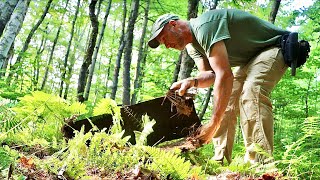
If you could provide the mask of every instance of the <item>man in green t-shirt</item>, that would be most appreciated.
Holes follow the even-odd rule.
[[[197,138],[204,144],[213,140],[215,147],[215,154],[213,159],[219,161],[223,161],[224,156],[230,164],[235,131],[236,120],[239,115],[246,149],[245,160],[252,163],[261,161],[264,157],[255,152],[255,145],[258,145],[271,155],[273,148],[273,120],[272,107],[270,99],[270,93],[286,71],[287,67],[284,62],[280,48],[276,47],[280,37],[290,32],[281,29],[266,21],[260,19],[250,14],[240,10],[228,9],[214,10],[206,12],[197,18],[187,21],[180,20],[178,16],[167,14],[160,16],[153,25],[152,34],[148,44],[152,48],[156,48],[162,43],[168,48],[172,48],[180,50],[187,49],[188,53],[195,62],[200,72],[196,77],[189,78],[181,80],[172,84],[171,89],[177,90],[182,96],[188,88],[195,87],[204,88],[214,85],[214,108],[210,122],[202,126],[201,130]],[[236,67],[232,73],[231,67]]]

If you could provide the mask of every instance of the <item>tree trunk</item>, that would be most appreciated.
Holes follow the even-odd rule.
[[[179,80],[188,78],[189,77],[190,77],[192,70],[195,64],[191,57],[188,54],[185,48],[182,52],[181,50],[181,60],[180,69],[178,77]]]
[[[105,87],[103,91],[102,90],[103,95],[102,97],[106,98],[109,93],[108,90],[110,89],[108,89],[110,77],[110,73],[113,63],[112,65],[112,60],[114,56],[114,53],[110,53],[109,58],[108,56],[109,61],[107,66],[107,70],[105,76],[104,75],[105,82],[104,80]],[[116,34],[116,21],[114,21],[113,24],[113,31],[112,40],[111,44],[114,44],[116,37],[117,39]]]
[[[40,90],[44,90],[44,88],[46,84],[49,72],[49,69],[52,63],[53,59],[53,55],[55,48],[56,45],[58,40],[62,25],[60,22],[60,24],[54,40],[50,53],[49,60],[48,58],[47,64],[45,68],[45,72],[43,77],[42,82],[40,89]]]
[[[50,54],[49,59],[47,65],[45,69],[45,73],[43,78],[42,83],[40,90],[43,90],[47,81],[48,76],[49,72],[49,67],[51,66],[53,59],[53,55],[55,48],[56,45],[59,37],[62,26],[63,21],[61,21],[55,37],[52,48]],[[64,10],[65,8],[65,10],[63,14],[62,18],[64,17],[66,10],[67,12],[67,8],[69,1],[70,0],[67,0],[66,3]]]
[[[7,67],[8,67],[9,63],[9,61],[13,58],[14,54],[14,45],[13,43],[8,53],[7,57],[4,62],[2,66],[1,68],[0,66],[0,78],[5,76]]]
[[[273,3],[271,12],[269,16],[269,21],[274,24],[275,22],[276,17],[278,12],[281,1],[282,0],[273,0]]]
[[[146,4],[145,11],[143,27],[140,40],[138,57],[134,83],[134,92],[132,96],[131,103],[131,104],[135,104],[137,100],[137,96],[139,89],[141,86],[142,77],[141,74],[141,66],[145,65],[143,63],[142,65],[145,55],[146,57],[146,49],[145,42],[146,30],[148,21],[148,17],[150,4],[150,0],[146,0]]]
[[[78,0],[76,8],[76,10],[75,14],[73,18],[70,37],[66,53],[64,60],[63,68],[62,72],[60,85],[59,92],[59,96],[62,97],[64,83],[65,81],[67,69],[68,64],[68,60],[70,52],[71,45],[73,40],[75,25],[78,16],[80,4],[80,0]]]
[[[178,78],[181,66],[182,54],[181,52],[178,59],[178,61],[176,62],[173,78],[171,84],[172,84],[177,81],[178,81]]]
[[[87,79],[88,70],[90,63],[91,65],[93,53],[97,38],[98,32],[98,19],[96,15],[95,14],[95,8],[97,1],[98,0],[91,0],[89,7],[89,15],[91,22],[92,27],[92,31],[90,35],[89,44],[88,44],[86,52],[83,63],[81,67],[79,75],[77,93],[77,97],[79,102],[84,102],[84,100],[85,100],[83,95]]]
[[[46,34],[42,36],[41,42],[37,51],[33,66],[34,66],[33,78],[32,82],[33,88],[31,89],[35,90],[38,90],[38,85],[40,69],[40,63],[41,55],[45,49],[46,45],[48,32],[47,30],[48,26],[46,26]]]
[[[209,103],[212,96],[213,87],[210,87],[207,92],[205,98],[205,99],[202,110],[201,111],[199,114],[199,119],[202,120],[208,106],[208,102]]]
[[[8,55],[10,49],[14,41],[20,30],[24,20],[27,11],[29,6],[30,0],[19,0],[19,1],[16,6],[7,24],[6,28],[3,33],[1,38],[0,39],[0,67],[2,67]]]
[[[192,70],[195,64],[193,60],[191,58],[187,53],[186,49],[184,49],[181,53],[181,58],[182,56],[181,62],[179,75],[179,79],[184,79],[190,77]],[[189,21],[192,17],[193,18],[197,17],[198,11],[199,0],[188,0],[188,11],[187,18]]]
[[[217,6],[219,1],[221,0],[204,0],[206,1],[201,1],[201,2],[203,6],[204,7],[210,10],[216,9]],[[233,2],[235,1],[237,0],[233,0]],[[204,11],[204,8],[203,9]]]
[[[74,39],[75,39],[74,42],[73,50],[71,50],[71,54],[68,56],[70,56],[69,61],[70,63],[68,64],[66,78],[65,82],[66,86],[63,95],[64,93],[63,98],[66,99],[67,99],[69,91],[70,82],[72,75],[73,70],[75,62],[80,58],[76,57],[75,58],[75,53],[78,49],[82,48],[78,46],[80,46],[81,40],[84,36],[84,33],[87,31],[82,30],[85,29],[89,29],[86,27],[90,26],[88,24],[82,29],[78,26],[76,29]],[[89,38],[89,34],[87,38],[88,40]]]
[[[220,0],[214,0],[214,4],[213,5],[210,9],[211,10],[216,9],[218,4],[218,1]]]
[[[134,27],[138,14],[139,4],[139,0],[133,0],[131,8],[132,7],[130,16],[127,29],[126,36],[126,45],[124,54],[123,69],[123,92],[122,101],[123,105],[129,105],[130,103],[130,68],[132,57],[132,53],[133,35]]]
[[[123,0],[123,12],[122,25],[122,29],[119,44],[119,49],[118,51],[116,60],[115,65],[113,77],[113,81],[111,90],[111,94],[110,98],[114,100],[116,96],[116,93],[118,85],[118,81],[120,68],[121,64],[121,60],[123,52],[126,42],[124,38],[125,34],[125,29],[126,17],[127,11],[126,4],[126,0]]]
[[[46,5],[45,9],[37,23],[33,26],[25,41],[22,49],[19,53],[15,63],[12,67],[11,71],[10,71],[8,79],[10,80],[14,73],[16,69],[19,69],[21,65],[21,59],[23,55],[26,51],[27,50],[33,36],[35,32],[41,24],[43,21],[48,12],[52,2],[52,0],[48,0],[47,4]]]
[[[3,1],[0,1],[0,10],[1,8],[0,15],[0,37],[1,37],[5,27],[9,20],[19,0],[7,0]]]
[[[111,6],[111,4],[112,0],[109,0],[108,5],[106,9],[105,15],[103,23],[100,34],[99,33],[98,41],[94,50],[93,58],[92,59],[92,63],[89,70],[89,74],[85,91],[85,94],[84,99],[87,100],[88,100],[89,95],[92,81],[96,61],[102,39],[103,38],[106,25],[110,10]]]

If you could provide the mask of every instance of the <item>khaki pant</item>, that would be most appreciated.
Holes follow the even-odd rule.
[[[270,94],[272,90],[281,78],[287,69],[287,65],[285,65],[281,51],[279,48],[268,48],[250,61],[246,66],[240,67],[234,72],[233,90],[220,127],[214,137],[213,141],[215,148],[215,154],[213,158],[215,160],[221,161],[225,157],[230,164],[231,160],[231,157],[235,134],[237,117],[240,113],[240,122],[245,144],[246,150],[245,160],[252,162],[250,163],[261,161],[261,157],[254,150],[253,146],[256,144],[260,145],[263,149],[271,155],[273,150],[273,118],[272,107],[270,99]]]

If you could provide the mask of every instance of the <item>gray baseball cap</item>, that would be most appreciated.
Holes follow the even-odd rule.
[[[157,19],[153,25],[151,33],[151,37],[148,42],[148,45],[152,48],[157,48],[160,44],[155,38],[158,36],[166,24],[171,20],[177,20],[180,18],[176,15],[168,14],[164,14]]]

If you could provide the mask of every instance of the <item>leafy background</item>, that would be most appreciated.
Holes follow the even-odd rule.
[[[81,103],[77,101],[77,87],[79,71],[84,58],[91,29],[88,8],[90,1],[81,1],[68,63],[71,68],[70,78],[63,79],[69,87],[69,92],[64,94],[64,98],[59,97],[61,74],[66,70],[63,65],[69,41],[72,23],[75,12],[77,1],[71,0],[66,10],[64,9],[66,1],[54,0],[46,17],[34,35],[27,51],[21,54],[22,60],[14,71],[12,68],[26,38],[43,12],[47,1],[32,0],[21,29],[14,42],[14,48],[10,66],[0,78],[0,143],[0,160],[1,178],[6,178],[13,167],[12,178],[17,179],[36,178],[53,179],[64,169],[64,176],[71,179],[85,179],[99,176],[113,178],[122,175],[132,175],[137,169],[145,174],[158,176],[162,179],[185,179],[189,178],[202,179],[223,174],[231,171],[238,175],[258,178],[267,172],[278,172],[273,176],[291,179],[320,179],[320,164],[319,83],[320,51],[319,46],[320,28],[319,1],[314,0],[306,1],[304,6],[296,6],[297,1],[282,1],[275,23],[278,27],[298,31],[300,38],[308,40],[311,45],[310,57],[303,67],[299,68],[295,77],[291,76],[289,69],[272,93],[273,109],[275,117],[274,126],[274,163],[254,166],[242,162],[244,151],[241,129],[237,129],[233,157],[233,162],[229,165],[221,165],[210,160],[214,149],[211,144],[205,146],[192,153],[183,153],[176,149],[172,151],[164,151],[157,147],[144,146],[146,136],[152,132],[149,125],[153,122],[146,117],[147,129],[141,130],[137,145],[128,145],[128,137],[123,137],[123,132],[120,127],[121,119],[117,113],[113,113],[116,126],[109,132],[90,133],[78,132],[73,140],[65,141],[61,132],[61,128],[66,119],[90,117],[94,115],[119,111],[116,104],[122,104],[123,92],[123,69],[121,65],[117,92],[114,100],[110,99],[113,82],[113,75],[116,68],[115,62],[119,47],[122,27],[123,7],[122,1],[112,0],[110,13],[98,55],[88,101]],[[137,92],[137,103],[164,95],[172,83],[173,73],[179,58],[179,52],[161,47],[155,50],[148,49],[143,46],[146,55],[140,76],[141,86],[135,89],[131,82],[131,94]],[[138,65],[139,42],[142,38],[146,42],[151,29],[152,22],[163,13],[176,13],[183,19],[187,18],[188,1],[151,0],[147,28],[147,37],[141,37],[147,1],[140,1],[139,11],[134,30],[131,70],[129,75],[132,83],[136,77],[135,72]],[[220,0],[217,8],[235,8],[247,11],[267,21],[274,1],[237,0]],[[202,110],[208,89],[203,89],[199,90],[195,102],[198,113]],[[49,55],[61,21],[61,30],[54,53],[52,63],[48,66]],[[100,7],[99,24],[100,31],[108,1],[103,0]],[[202,121],[204,123],[210,118],[212,107],[212,98]],[[48,79],[41,90],[46,69],[48,69]],[[127,1],[127,21],[130,13],[131,1]],[[200,2],[198,15],[207,10]],[[41,53],[37,56],[43,38],[46,42]],[[8,82],[9,73],[13,72],[13,78]],[[91,144],[87,146],[86,141],[91,139]],[[192,75],[196,74],[197,70],[193,68]]]

